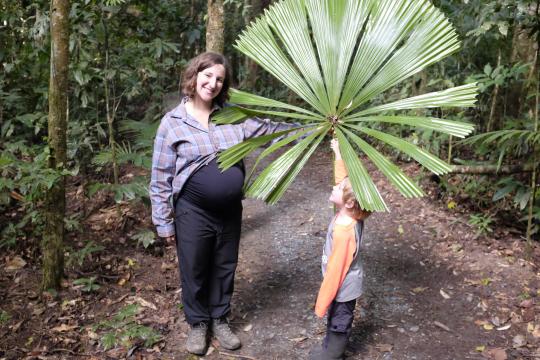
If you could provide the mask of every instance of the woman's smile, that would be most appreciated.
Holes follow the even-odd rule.
[[[224,66],[220,64],[217,64],[212,66],[205,69],[198,73],[197,77],[196,88],[196,96],[204,102],[210,102],[219,94],[222,89],[226,71]]]

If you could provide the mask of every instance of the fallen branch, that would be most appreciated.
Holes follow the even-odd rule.
[[[81,353],[77,353],[69,349],[60,348],[56,348],[48,351],[50,353],[63,352],[68,353],[75,356],[75,355],[78,356],[90,357],[93,355]]]
[[[445,325],[437,321],[434,321],[433,324],[442,329],[446,331],[451,332],[450,328],[449,328]]]
[[[74,270],[74,272],[81,276],[86,277],[96,276],[99,277],[110,280],[116,280],[120,278],[121,278],[122,275],[109,275],[93,273],[86,273],[78,270]]]
[[[21,202],[25,200],[24,196],[15,191],[11,191],[10,194],[11,197],[16,200],[21,201]]]
[[[452,170],[449,174],[487,174],[498,175],[520,173],[532,172],[533,168],[532,164],[528,164],[524,165],[504,165],[497,168],[497,165],[474,165],[470,166],[464,165],[453,165]]]
[[[222,355],[229,356],[235,358],[241,358],[253,360],[258,360],[255,358],[250,356],[238,354],[234,354],[221,351],[219,353]]]

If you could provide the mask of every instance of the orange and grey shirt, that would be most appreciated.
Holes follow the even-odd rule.
[[[362,294],[363,270],[361,259],[359,252],[361,242],[363,226],[363,221],[354,221],[347,225],[335,224],[336,217],[334,217],[329,226],[325,245],[323,249],[322,262],[322,272],[324,278],[320,288],[316,303],[315,310],[316,314],[320,317],[324,316],[328,308],[333,301],[344,302],[358,298]],[[337,185],[346,177],[347,173],[342,160],[335,161],[335,179]]]

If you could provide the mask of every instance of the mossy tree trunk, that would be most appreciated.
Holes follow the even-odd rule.
[[[536,143],[533,148],[533,171],[531,177],[531,193],[529,202],[527,227],[526,236],[527,246],[526,253],[528,257],[532,257],[534,246],[532,239],[533,221],[533,211],[535,200],[538,172],[539,167],[538,164],[538,149],[539,147]],[[539,64],[540,62],[539,58],[540,54],[540,40],[537,45],[537,49],[534,67],[536,74],[536,85],[535,94],[534,119],[534,132],[538,133],[539,127],[539,118],[540,84],[540,68]],[[538,13],[539,6],[537,6],[537,15]],[[540,4],[539,0],[536,4]]]
[[[224,51],[224,7],[223,0],[208,0],[208,15],[206,35],[206,51],[210,51],[220,53],[222,54]]]
[[[48,126],[48,143],[50,150],[49,167],[60,172],[66,163],[67,139],[68,72],[69,64],[69,0],[51,0],[51,46],[50,69]],[[42,289],[59,288],[63,272],[64,260],[63,253],[65,202],[65,179],[61,176],[47,193],[45,203],[45,226],[42,241],[43,266]]]

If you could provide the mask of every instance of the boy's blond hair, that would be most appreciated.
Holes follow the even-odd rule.
[[[346,204],[352,200],[353,206],[350,208],[348,208],[351,213],[356,220],[363,220],[370,216],[372,212],[361,208],[352,188],[352,186],[348,177],[343,179],[343,186],[342,190],[343,194],[343,198],[342,199],[344,204]]]

